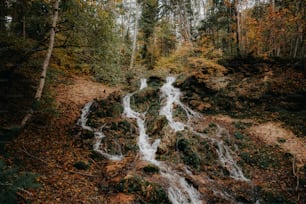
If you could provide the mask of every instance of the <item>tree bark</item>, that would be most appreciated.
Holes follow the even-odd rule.
[[[134,63],[135,59],[135,55],[136,51],[137,43],[138,25],[139,14],[140,6],[142,5],[138,5],[136,1],[136,7],[135,22],[134,33],[133,40],[132,55],[131,53],[130,68],[128,69],[132,70],[133,68]]]
[[[43,64],[41,76],[40,74],[40,82],[35,95],[34,102],[34,103],[38,102],[41,98],[43,92],[47,70],[52,52],[54,44],[55,34],[56,25],[58,17],[59,4],[60,0],[56,0],[53,7],[54,9],[54,13],[52,19],[52,25],[50,33],[50,40],[48,50]],[[29,112],[27,114],[23,119],[21,123],[21,127],[22,129],[31,118],[33,114],[33,108],[31,108]]]

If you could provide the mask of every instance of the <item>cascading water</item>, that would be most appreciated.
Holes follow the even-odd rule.
[[[145,113],[139,113],[132,110],[130,106],[130,99],[132,95],[137,92],[134,92],[134,93],[126,95],[123,100],[124,112],[123,114],[127,117],[130,118],[136,119],[139,130],[138,147],[139,145],[140,152],[144,160],[151,161],[149,162],[156,163],[155,154],[157,150],[158,144],[159,146],[160,141],[159,139],[155,140],[152,145],[149,142],[149,138],[145,130],[145,124],[144,126],[145,120],[144,121],[145,115]],[[143,86],[142,89],[144,88]]]
[[[86,103],[81,112],[81,116],[77,123],[79,125],[83,128],[82,129],[90,131],[93,131],[93,127],[92,129],[91,127],[86,125],[86,124],[88,120],[88,116],[90,112],[90,107],[92,106],[93,102],[89,102],[87,103]]]
[[[147,87],[147,79],[145,78],[141,78],[140,81],[141,82],[140,86],[140,90],[141,90]]]
[[[170,126],[170,127],[176,131],[183,131],[186,126],[183,122],[174,121],[173,116],[172,118],[173,112],[173,106],[176,105],[180,106],[185,112],[187,116],[189,121],[191,117],[197,116],[201,116],[195,112],[188,107],[183,104],[180,100],[181,93],[179,89],[172,86],[172,84],[176,81],[175,77],[167,77],[166,81],[168,81],[160,89],[162,94],[161,97],[164,101],[165,105],[161,107],[160,111],[160,115],[164,115],[167,119]]]
[[[187,175],[189,178],[194,176],[185,166],[185,170],[179,170],[175,169],[166,162],[156,160],[156,154],[158,147],[161,143],[161,139],[154,139],[154,140],[147,135],[145,126],[146,116],[146,112],[137,112],[131,108],[131,98],[135,94],[147,87],[147,79],[141,79],[139,90],[128,94],[123,99],[123,106],[124,108],[123,115],[128,118],[136,120],[139,132],[139,136],[137,142],[142,160],[149,162],[159,167],[160,173],[167,183],[168,187],[168,197],[171,202],[175,204],[183,204],[188,203],[199,204],[204,202],[204,195],[199,192],[192,184],[188,183],[186,179],[183,175]],[[204,117],[200,114],[192,110],[180,101],[181,93],[179,89],[174,87],[173,84],[177,78],[173,77],[168,77],[165,84],[160,89],[162,104],[159,111],[159,114],[165,116],[171,129],[175,132],[187,130],[196,135],[209,141],[216,150],[220,164],[227,169],[232,178],[239,181],[249,181],[243,174],[241,169],[237,164],[233,157],[234,153],[223,141],[225,136],[229,137],[229,133],[223,128],[217,125],[215,134],[209,136],[201,132],[196,131],[192,126],[193,119],[200,119]],[[101,149],[102,140],[106,137],[102,131],[104,127],[94,128],[87,125],[88,117],[93,102],[89,102],[84,107],[78,123],[83,129],[93,132],[95,136],[95,142],[93,146],[93,149],[108,159],[113,160],[121,160],[123,157],[119,143],[117,148],[121,154],[115,155],[108,154],[106,150]],[[212,179],[206,178],[204,184],[208,184],[207,188],[211,190],[213,194],[232,203],[235,203],[235,199],[220,187]],[[180,108],[186,116],[187,118],[183,119],[179,119],[173,116],[176,108]]]
[[[106,158],[110,160],[120,160],[123,158],[123,154],[122,156],[120,145],[118,145],[118,149],[120,153],[120,155],[112,155],[100,149],[100,146],[102,142],[103,138],[107,137],[102,133],[103,126],[97,129],[91,127],[87,125],[88,118],[90,111],[90,109],[93,104],[93,102],[88,102],[83,108],[81,112],[81,116],[77,123],[79,125],[83,128],[81,129],[87,130],[93,132],[95,137],[95,141],[93,146],[93,150],[99,153]]]
[[[180,96],[181,94],[180,90],[172,85],[175,81],[175,77],[167,77],[167,83],[161,87],[161,98],[163,99],[164,103],[160,110],[160,115],[164,115],[167,119],[170,126],[174,131],[180,131],[185,129],[183,128],[187,128],[201,137],[210,139],[212,143],[217,144],[218,149],[217,150],[218,156],[222,166],[226,168],[230,173],[231,177],[237,180],[249,181],[243,174],[241,168],[237,164],[233,158],[231,154],[232,153],[229,147],[224,144],[223,140],[220,139],[221,135],[223,129],[217,125],[217,133],[214,138],[209,138],[204,134],[195,131],[189,124],[189,120],[193,117],[201,117],[200,114],[195,112],[188,107],[183,104],[180,100]],[[188,120],[185,124],[181,122],[174,121],[173,116],[173,110],[174,104],[182,108],[187,116]]]
[[[187,183],[186,180],[174,171],[168,166],[164,163],[155,159],[155,155],[159,144],[161,139],[156,139],[151,145],[150,139],[146,133],[145,128],[145,113],[139,113],[133,110],[130,105],[130,98],[137,92],[133,92],[135,93],[128,94],[124,97],[123,101],[124,111],[124,115],[129,118],[136,119],[137,124],[139,129],[139,133],[138,144],[142,158],[142,159],[147,161],[159,167],[162,176],[168,180],[169,187],[168,190],[168,196],[170,200],[173,204],[178,204],[189,203],[198,204],[202,203],[200,193],[192,186]],[[146,88],[146,80],[141,80],[140,90]]]

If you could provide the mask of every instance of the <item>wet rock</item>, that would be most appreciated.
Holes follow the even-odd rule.
[[[151,76],[148,78],[148,82],[147,82],[149,86],[156,87],[160,87],[164,82],[165,81],[161,78],[157,76]]]
[[[118,183],[117,187],[116,187],[119,192],[128,193],[128,194],[132,193],[137,195],[137,198],[138,202],[143,203],[171,203],[168,199],[167,195],[163,188],[157,184],[148,182],[141,177],[136,175],[131,175],[128,177],[126,177]]]
[[[148,135],[154,135],[158,133],[162,130],[165,125],[167,125],[167,120],[165,116],[161,116],[159,115],[156,117],[152,117],[148,120],[147,125],[147,129]]]
[[[196,108],[198,111],[203,112],[207,110],[210,110],[212,106],[211,103],[200,103]]]
[[[175,133],[169,132],[170,131],[166,129],[166,130],[161,133],[164,136],[161,138],[161,142],[157,150],[157,154],[161,155],[162,154],[166,154],[174,150],[174,147],[176,143],[176,137]]]
[[[143,168],[143,170],[144,172],[150,174],[155,173],[159,173],[159,167],[155,165],[151,164],[148,165]]]

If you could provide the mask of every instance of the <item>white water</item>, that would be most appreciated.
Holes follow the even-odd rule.
[[[159,146],[160,141],[159,139],[155,140],[152,145],[149,142],[149,138],[145,130],[145,113],[138,113],[131,109],[130,104],[130,98],[137,92],[134,92],[134,93],[126,95],[123,99],[124,113],[123,113],[126,117],[131,118],[136,120],[139,130],[138,144],[142,158],[143,159],[150,162],[155,163],[155,154],[157,150],[158,144]]]
[[[147,87],[147,79],[145,78],[141,78],[140,81],[141,82],[140,86],[140,90],[141,90]]]
[[[93,145],[93,150],[99,153],[106,158],[110,160],[120,160],[124,157],[123,156],[121,152],[121,148],[119,144],[118,145],[118,149],[120,153],[120,155],[112,155],[107,153],[106,150],[102,150],[101,151],[100,146],[101,145],[103,138],[107,137],[103,134],[102,130],[103,126],[98,129],[95,129],[87,125],[88,118],[90,111],[90,107],[92,106],[93,102],[89,102],[83,107],[82,111],[81,116],[77,123],[79,125],[83,128],[81,129],[87,130],[93,132],[95,137],[95,141]]]
[[[167,77],[167,83],[161,87],[161,93],[162,93],[161,97],[163,101],[164,105],[160,108],[160,115],[164,115],[167,119],[170,127],[175,131],[181,131],[187,128],[191,131],[204,138],[209,139],[214,143],[217,144],[218,149],[217,150],[218,155],[221,165],[226,168],[229,172],[231,177],[237,180],[249,181],[243,174],[242,170],[237,164],[235,160],[233,159],[232,152],[228,146],[224,144],[223,140],[221,139],[223,130],[218,124],[217,127],[216,138],[209,138],[204,134],[196,132],[189,124],[189,120],[193,117],[201,117],[200,114],[195,112],[188,107],[183,104],[180,100],[181,93],[180,90],[172,85],[175,81],[175,77]],[[181,107],[185,112],[187,116],[188,120],[186,124],[180,122],[174,121],[173,116],[174,105]]]
[[[188,119],[187,124],[191,118],[192,117],[196,116],[200,116],[200,115],[192,110],[188,107],[183,104],[180,100],[181,93],[179,89],[172,86],[172,84],[176,81],[175,77],[167,77],[166,81],[167,81],[161,88],[161,97],[162,101],[165,105],[161,107],[159,115],[163,115],[167,118],[169,126],[176,131],[182,131],[187,125],[181,122],[175,121],[174,122],[173,115],[173,109],[174,105],[176,105],[180,107],[184,110],[186,114]]]
[[[135,93],[128,94],[124,97],[123,102],[124,110],[123,115],[129,118],[136,119],[137,124],[139,129],[139,133],[138,144],[140,151],[141,155],[141,159],[152,163],[153,164],[158,166],[160,170],[162,176],[167,179],[169,184],[168,193],[169,200],[174,204],[186,204],[190,203],[195,204],[202,204],[200,193],[192,186],[187,183],[186,180],[164,163],[155,159],[155,155],[158,147],[160,143],[160,139],[156,139],[156,140],[150,143],[150,139],[146,133],[145,128],[145,113],[139,113],[133,110],[130,105],[130,98],[137,92],[133,92]],[[141,80],[140,90],[141,90],[147,87],[146,80]]]
[[[88,116],[90,112],[90,107],[92,106],[93,102],[90,102],[86,103],[81,112],[82,112],[81,115],[81,116],[77,123],[79,125],[83,128],[82,129],[90,131],[93,131],[93,127],[92,129],[91,127],[86,125],[88,118]]]
[[[167,118],[169,126],[175,131],[180,131],[187,129],[197,135],[206,139],[210,140],[212,144],[216,144],[217,148],[216,150],[221,165],[229,171],[231,177],[236,180],[249,181],[243,174],[241,169],[237,164],[233,157],[234,153],[223,141],[223,135],[229,136],[229,133],[223,128],[217,125],[216,134],[211,138],[204,134],[194,130],[190,121],[193,118],[202,118],[201,114],[195,112],[183,104],[180,100],[181,93],[180,90],[172,85],[176,79],[173,77],[168,77],[166,83],[161,88],[161,95],[162,105],[159,113]],[[135,119],[139,130],[138,144],[140,152],[141,158],[159,167],[161,174],[161,176],[165,178],[168,184],[168,196],[170,201],[174,204],[186,204],[190,203],[194,204],[198,204],[202,203],[203,197],[192,185],[190,185],[182,175],[186,173],[192,176],[192,172],[188,171],[179,173],[164,162],[155,159],[155,155],[161,140],[156,138],[153,142],[146,133],[145,120],[146,116],[145,112],[141,113],[134,111],[131,107],[130,102],[131,98],[137,91],[126,95],[123,99],[124,110],[123,115],[128,118]],[[90,112],[90,108],[93,102],[91,102],[86,104],[82,110],[81,118],[79,119],[78,123],[83,129],[94,132],[96,141],[92,148],[108,159],[113,160],[121,160],[124,155],[109,155],[106,150],[101,149],[102,140],[106,137],[102,132],[103,126],[98,129],[95,129],[87,125],[88,116]],[[220,187],[214,187],[214,182],[208,180],[209,187],[213,192],[214,194],[222,198],[231,202],[235,202],[234,198],[222,190],[218,190]],[[187,117],[187,121],[176,121],[173,117],[173,112],[176,107],[180,107],[185,113]],[[139,91],[147,87],[147,83],[146,79],[141,79]],[[117,149],[121,152],[119,143]]]

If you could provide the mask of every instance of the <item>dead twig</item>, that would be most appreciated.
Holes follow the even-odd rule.
[[[54,162],[56,168],[62,169],[63,170],[67,172],[73,173],[74,174],[78,174],[83,176],[92,177],[97,177],[93,175],[80,172],[71,170],[68,170],[62,167]],[[22,151],[27,155],[33,159],[39,160],[41,162],[47,165],[48,166],[52,165],[51,164],[40,158],[29,153],[23,144],[23,148]],[[51,163],[53,163],[52,161]]]
[[[28,152],[24,145],[23,144],[23,149],[22,150],[25,154],[34,159],[38,160],[47,165],[49,165],[49,163],[42,159],[33,155]]]
[[[297,198],[298,202],[300,199],[300,195],[298,189],[299,191],[299,185],[300,181],[299,174],[299,168],[296,164],[296,158],[294,157],[293,156],[292,167],[293,174],[296,178],[296,185],[295,189],[297,193]]]

